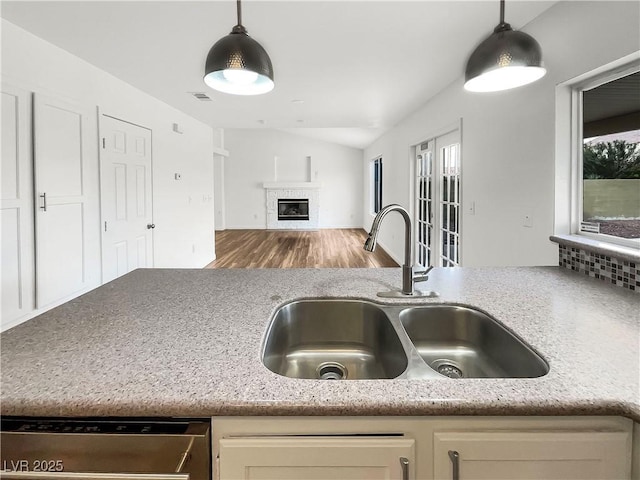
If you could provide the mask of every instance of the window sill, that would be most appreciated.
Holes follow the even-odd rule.
[[[640,251],[634,248],[617,245],[589,238],[579,235],[551,235],[550,240],[556,243],[586,250],[605,256],[613,257],[619,260],[627,261],[636,263],[640,263]]]

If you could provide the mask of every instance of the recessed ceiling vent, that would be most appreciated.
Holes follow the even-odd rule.
[[[206,94],[202,92],[190,92],[190,94],[194,96],[197,99],[201,101],[212,101],[212,99]]]

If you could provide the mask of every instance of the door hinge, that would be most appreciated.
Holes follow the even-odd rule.
[[[104,231],[107,232],[107,221],[105,221],[104,224]]]
[[[106,147],[106,138],[103,137],[102,140],[102,148],[105,149]]]

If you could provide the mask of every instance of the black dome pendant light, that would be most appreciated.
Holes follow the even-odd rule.
[[[500,0],[500,23],[495,27],[494,32],[479,45],[470,56],[466,66],[464,89],[473,92],[492,92],[510,89],[531,83],[543,77],[547,73],[542,63],[542,54],[540,46],[534,38],[523,32],[513,30],[509,24],[504,21],[505,0]]]
[[[210,50],[207,56],[205,70],[204,82],[210,87],[221,92],[239,95],[255,95],[267,93],[274,88],[274,77],[272,63],[265,49],[257,42],[250,37],[241,22],[241,1],[237,0],[237,14],[238,22],[229,34],[216,42]]]

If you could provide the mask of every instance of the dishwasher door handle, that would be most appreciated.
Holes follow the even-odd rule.
[[[190,476],[188,473],[153,474],[109,473],[77,472],[54,472],[10,471],[3,471],[0,475],[0,479],[5,480],[189,480]]]

